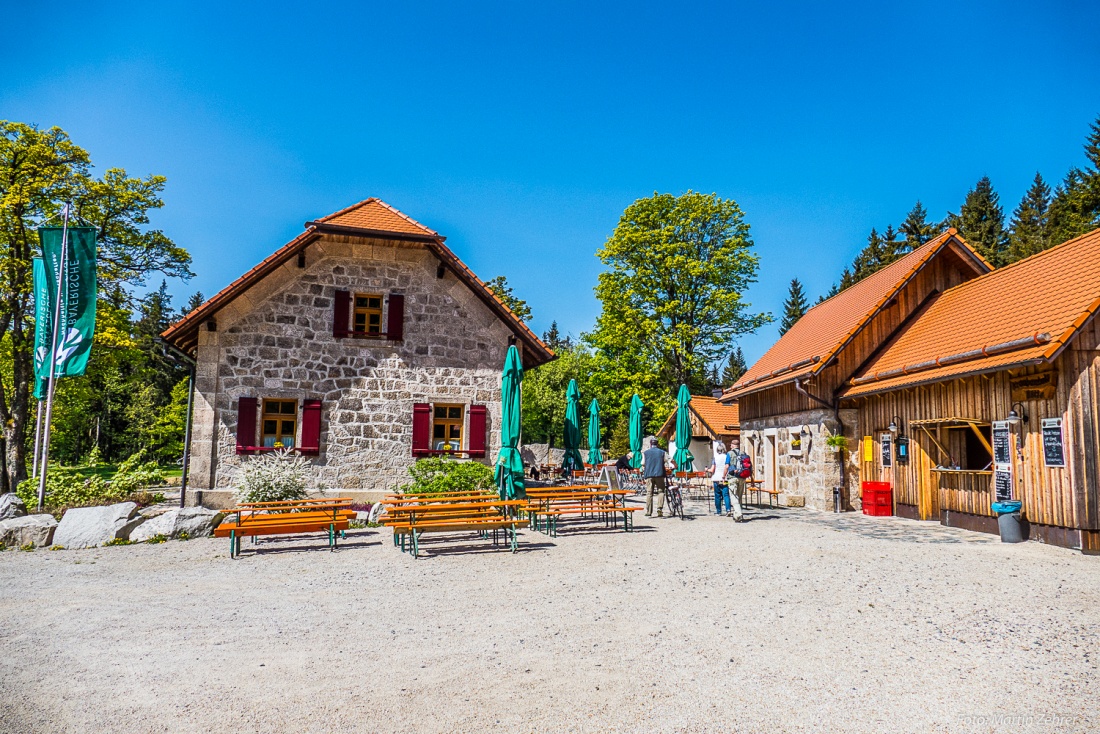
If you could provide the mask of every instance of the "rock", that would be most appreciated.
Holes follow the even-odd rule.
[[[38,547],[43,547],[51,545],[58,523],[52,515],[46,514],[38,514],[0,520],[0,545],[10,548],[17,548],[27,544],[32,544]]]
[[[164,514],[178,507],[178,503],[170,503],[166,502],[157,504],[144,507],[139,510],[140,515],[148,519],[154,518]]]
[[[128,539],[132,530],[146,520],[137,513],[137,504],[130,501],[106,506],[67,509],[57,528],[54,538],[55,543],[69,549],[96,547],[114,539]]]
[[[785,495],[785,502],[787,507],[804,507],[806,503],[805,496],[795,495]]]
[[[146,542],[158,534],[170,539],[178,538],[184,532],[191,538],[210,536],[223,517],[223,513],[201,507],[188,507],[171,509],[143,523],[129,535],[129,539],[135,542]]]
[[[25,516],[26,514],[26,507],[22,500],[13,492],[0,495],[0,520],[5,520]]]

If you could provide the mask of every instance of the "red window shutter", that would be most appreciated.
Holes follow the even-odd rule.
[[[236,452],[240,454],[245,453],[256,446],[257,410],[257,399],[252,397],[240,397],[238,401],[237,430],[236,437]]]
[[[471,405],[469,409],[469,438],[468,442],[469,454],[470,458],[482,458],[486,457],[487,423],[487,416],[486,405]]]
[[[413,405],[413,422],[412,455],[415,457],[427,455],[431,449],[432,408],[429,404],[418,403]]]
[[[334,338],[347,338],[349,331],[350,305],[351,303],[350,292],[342,290],[336,290],[334,297],[333,334]]]
[[[404,314],[404,295],[398,294],[390,294],[388,301],[387,330],[387,339],[395,341],[403,341]]]
[[[320,447],[320,437],[322,404],[320,400],[309,399],[303,401],[302,432],[300,449],[302,453],[318,454]]]

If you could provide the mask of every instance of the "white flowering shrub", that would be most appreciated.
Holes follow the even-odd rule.
[[[287,449],[264,454],[246,459],[238,475],[239,487],[236,494],[239,502],[268,502],[304,499],[308,496],[305,490],[309,466],[308,460]]]

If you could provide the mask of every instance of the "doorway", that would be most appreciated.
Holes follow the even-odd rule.
[[[764,431],[763,442],[764,455],[763,472],[764,489],[769,492],[777,492],[777,430]]]

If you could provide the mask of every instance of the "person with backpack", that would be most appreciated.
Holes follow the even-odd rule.
[[[748,454],[735,448],[736,458],[731,463],[730,473],[734,480],[734,491],[730,494],[734,509],[733,516],[736,522],[743,522],[743,515],[741,505],[746,489],[746,481],[752,477],[753,467],[751,459]]]
[[[729,485],[727,479],[731,462],[730,454],[727,453],[724,443],[718,441],[714,446],[714,458],[708,470],[711,474],[711,479],[714,491],[714,501],[717,515],[722,515],[724,505],[728,516],[732,512],[732,508]]]

